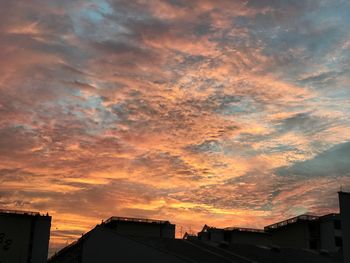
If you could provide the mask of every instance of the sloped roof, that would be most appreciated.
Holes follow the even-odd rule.
[[[132,237],[132,239],[136,240],[154,248],[158,250],[166,252],[174,255],[180,258],[189,262],[198,263],[250,263],[250,261],[244,260],[238,256],[235,256],[231,253],[223,251],[219,251],[214,247],[207,247],[203,244],[182,239],[159,238],[143,237]]]
[[[245,257],[249,257],[253,261],[261,263],[296,263],[294,262],[303,263],[342,263],[342,257],[340,253],[335,253],[327,255],[322,255],[316,251],[304,249],[284,248],[271,247],[259,246],[243,244],[235,244],[230,246],[226,249]]]
[[[84,243],[90,236],[95,230],[98,226],[97,226],[91,230],[80,237],[80,238],[73,242],[68,245],[57,252],[51,257],[48,259],[48,263],[49,262],[56,260],[58,258],[59,258],[65,254],[77,249],[77,248],[81,247]]]

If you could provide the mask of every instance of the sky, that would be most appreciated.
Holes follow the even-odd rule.
[[[321,214],[338,211],[337,191],[350,189],[350,2],[345,0],[52,0],[0,0],[0,208],[46,212],[53,216],[50,245],[51,254],[110,216],[126,216],[169,220],[178,225],[178,231],[199,231],[204,224],[220,227],[235,226],[259,228],[286,218],[305,213]]]

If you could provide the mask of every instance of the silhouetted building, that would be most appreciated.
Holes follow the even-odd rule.
[[[198,238],[201,240],[205,241],[218,242],[216,243],[227,241],[228,243],[228,240],[225,240],[225,235],[224,230],[223,228],[219,228],[213,227],[206,225],[204,225],[201,232],[198,233]]]
[[[0,210],[0,263],[42,263],[47,262],[48,248],[50,233],[51,221],[51,217],[47,215],[41,215],[35,212],[18,211],[8,210]]]
[[[271,241],[270,234],[261,229],[244,228],[236,227],[218,228],[212,227],[205,225],[202,230],[202,231],[198,233],[198,239],[204,241],[208,241],[215,242],[223,244],[225,242],[229,244],[237,244],[237,243],[241,244],[264,245],[270,245]]]
[[[320,247],[319,217],[312,215],[301,215],[265,227],[264,230],[271,234],[271,239],[273,244],[284,247],[302,248],[311,249],[319,249]]]
[[[84,235],[77,241],[68,246],[57,253],[48,261],[51,262],[110,262],[137,262],[149,259],[151,263],[154,258],[163,262],[173,262],[170,256],[165,253],[154,251],[135,241],[136,238],[144,238],[175,239],[175,225],[167,221],[156,220],[136,218],[120,217],[111,217]]]
[[[148,219],[133,218],[123,217],[112,217],[102,223],[107,227],[113,229],[120,234],[140,236],[156,237],[165,238],[175,238],[175,225],[170,223],[169,221],[154,220]]]
[[[325,215],[319,218],[320,236],[320,248],[329,251],[340,251],[342,248],[343,244],[342,227],[340,218],[340,214],[333,214],[335,213],[331,214]]]
[[[183,237],[184,240],[197,240],[198,239],[197,235],[186,232]]]
[[[343,238],[342,243],[343,241],[343,252],[344,262],[346,263],[350,262],[350,193],[342,192],[342,191],[338,193],[339,199],[340,213],[341,223],[341,227]]]
[[[322,216],[308,215],[302,215],[279,222],[265,227],[265,231],[271,233],[272,243],[273,244],[285,247],[289,247],[309,249],[320,250],[325,250],[331,252],[336,252],[341,250],[342,246],[342,232],[341,228],[340,215],[334,213]]]
[[[282,248],[278,248],[245,244],[233,244],[224,246],[213,242],[210,243],[193,238],[185,239],[166,238],[143,236],[119,234],[115,229],[107,227],[104,223],[97,226],[92,230],[84,235],[78,240],[57,253],[49,259],[48,263],[97,263],[101,262],[106,263],[124,262],[131,263],[147,262],[158,263],[250,263],[254,262],[265,263],[331,263],[341,263],[341,259],[335,255],[328,254],[324,255],[300,249]]]
[[[340,214],[334,213],[321,216],[311,215],[306,214],[287,219],[280,222],[269,225],[263,229],[254,229],[233,227],[223,228],[210,227],[206,225],[203,227],[202,231],[198,233],[198,239],[210,243],[216,243],[221,246],[239,244],[247,244],[254,245],[302,249],[309,249],[321,252],[325,254],[333,253],[341,255],[344,250],[344,262],[350,262],[350,193],[339,192]]]
[[[305,249],[326,250],[330,252],[338,252],[342,247],[342,234],[340,218],[340,214],[329,214],[324,216],[306,215],[302,215],[281,221],[265,227],[264,229],[257,229],[233,227],[221,228],[210,227],[206,225],[203,227],[202,231],[198,233],[198,240],[220,243],[226,242],[230,244],[272,245],[276,245],[282,247],[287,247]]]

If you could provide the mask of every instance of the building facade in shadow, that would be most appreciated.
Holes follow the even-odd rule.
[[[47,215],[42,215],[36,212],[19,211],[9,210],[0,210],[0,263],[43,263],[47,262],[48,250],[51,222],[51,216]]]
[[[343,249],[344,263],[346,263],[350,262],[350,193],[340,191],[338,194],[339,196],[340,216],[341,220],[341,227],[343,235]]]

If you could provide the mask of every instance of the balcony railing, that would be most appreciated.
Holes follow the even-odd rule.
[[[108,223],[118,221],[130,222],[147,223],[165,224],[169,224],[171,222],[167,221],[161,220],[145,219],[137,218],[121,217],[118,217],[115,216],[111,217],[105,221],[104,222],[104,223]]]
[[[295,223],[299,221],[311,221],[318,220],[319,218],[319,216],[305,214],[303,215],[302,215],[285,220],[268,226],[264,227],[265,230],[270,230],[275,229],[291,224]]]
[[[266,232],[262,229],[247,228],[237,227],[228,227],[223,229],[226,231],[232,231],[247,232],[263,233],[264,233]]]
[[[27,215],[34,216],[40,216],[40,213],[39,212],[27,211],[14,210],[0,209],[0,213],[11,214]]]

